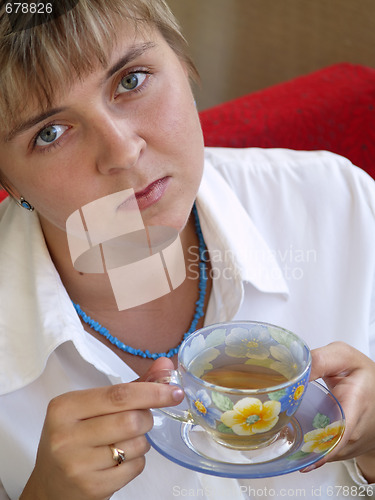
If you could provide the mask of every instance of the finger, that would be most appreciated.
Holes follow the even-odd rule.
[[[132,460],[143,457],[150,450],[150,445],[145,435],[113,444],[106,444],[102,446],[92,447],[87,447],[79,446],[69,452],[69,461],[63,468],[69,477],[85,477],[93,472],[99,472],[117,466],[117,463],[114,458],[111,446],[120,450],[124,451],[125,457],[125,462],[119,465],[123,466]]]
[[[129,440],[117,442],[112,445],[113,447],[123,451],[125,456],[125,463],[140,457],[144,456],[149,451],[151,446],[146,437],[144,436],[139,436]],[[110,446],[105,446],[97,448],[97,450],[100,454],[101,460],[101,469],[107,469],[117,465],[115,460],[113,457],[113,453]],[[125,465],[123,463],[119,465]]]
[[[145,436],[138,436],[138,437],[124,441],[120,441],[109,445],[109,444],[92,448],[88,454],[86,449],[81,448],[82,452],[78,452],[75,458],[79,472],[77,469],[77,475],[86,473],[88,471],[99,471],[108,469],[117,466],[117,463],[114,458],[111,446],[124,452],[126,461],[119,465],[123,466],[132,460],[142,457],[150,450],[150,444]]]
[[[133,459],[120,465],[121,466],[115,466],[102,472],[105,473],[112,491],[116,488],[116,491],[120,489],[127,484],[132,480],[143,472],[146,462],[145,456],[141,456],[141,457]]]
[[[363,354],[354,348],[343,342],[334,342],[323,347],[311,350],[312,362],[310,380],[315,380],[319,378],[332,377],[342,377],[346,376],[361,365],[362,358],[368,358]]]
[[[106,415],[127,410],[157,408],[171,406],[175,405],[181,402],[184,396],[183,391],[175,386],[142,382],[133,382],[129,383],[121,384],[105,387],[72,392],[56,397],[50,402],[47,412],[49,418],[59,421],[68,422],[85,419],[101,415]]]
[[[362,369],[372,361],[362,353],[351,346],[341,342],[336,342],[324,347],[312,351],[312,378],[323,378],[332,392],[340,403],[344,413],[346,426],[344,434],[341,440],[328,456],[315,464],[315,469],[327,461],[331,461],[357,455],[355,448],[356,434],[360,433],[360,424],[363,414],[365,413],[367,397],[366,392],[372,381],[368,379],[370,371]]]
[[[358,364],[355,359],[357,355],[362,355],[361,353],[345,343],[339,342],[335,342],[323,347],[311,351],[312,357],[312,362],[311,379],[323,378],[326,383],[340,403],[346,418],[346,429],[351,427],[359,419],[360,406],[356,402],[358,395],[358,387],[350,388],[357,383],[357,374],[353,373],[357,368]],[[348,433],[344,432],[343,438],[335,450],[335,455],[339,449],[342,448],[347,441]],[[352,374],[349,378],[348,374]]]
[[[148,410],[130,410],[92,418],[80,421],[72,430],[73,435],[70,436],[71,440],[83,446],[100,446],[115,442],[129,439],[143,435],[150,431],[153,425],[153,418],[152,413]]]
[[[370,406],[367,389],[370,385],[366,380],[366,372],[356,372],[349,380],[345,380],[331,390],[340,403],[344,413],[345,421],[345,429],[344,434],[341,440],[327,458],[327,461],[330,461],[347,458],[351,458],[366,451],[364,448],[361,452],[357,447],[357,442],[361,439],[361,435],[372,435],[368,431],[368,417]],[[371,446],[371,439],[365,441]]]
[[[144,455],[130,460],[127,460],[119,466],[115,465],[105,469],[86,474],[80,481],[80,498],[110,498],[114,493],[122,488],[140,474],[141,474],[145,466],[145,458]]]
[[[172,361],[168,358],[164,357],[160,358],[158,358],[151,366],[144,375],[143,375],[137,380],[140,381],[144,381],[148,379],[152,373],[157,372],[161,370],[172,370],[174,369],[174,365]]]

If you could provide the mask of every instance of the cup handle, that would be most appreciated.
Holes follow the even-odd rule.
[[[160,383],[172,385],[175,385],[183,389],[181,382],[181,378],[178,370],[164,369],[155,372],[150,375],[145,381],[147,382]],[[158,408],[157,410],[178,421],[186,423],[195,423],[189,410],[181,410],[177,408],[173,407],[168,407],[166,408]]]

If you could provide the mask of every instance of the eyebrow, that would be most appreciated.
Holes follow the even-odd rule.
[[[44,121],[53,115],[63,111],[67,108],[64,107],[57,108],[53,108],[34,117],[29,119],[26,121],[19,124],[15,127],[7,134],[5,138],[5,142],[9,142],[13,140],[15,136],[35,126],[40,122]]]
[[[127,53],[123,56],[110,67],[106,73],[104,78],[100,81],[100,85],[102,85],[122,68],[129,63],[143,54],[148,50],[156,46],[155,42],[147,42],[130,47]],[[37,115],[15,126],[5,137],[5,142],[10,142],[18,135],[33,127],[39,123],[58,113],[66,110],[66,107],[59,107],[57,108],[53,108]]]
[[[107,80],[113,76],[119,70],[130,62],[139,57],[148,50],[155,47],[157,45],[153,42],[147,42],[132,46],[125,55],[118,60],[107,72],[105,76],[101,82],[102,84]]]

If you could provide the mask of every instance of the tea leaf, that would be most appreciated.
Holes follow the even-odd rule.
[[[224,395],[217,392],[212,392],[212,399],[214,403],[220,410],[225,411],[232,410],[233,408],[233,403],[230,399],[229,397],[225,396]]]
[[[287,457],[287,460],[299,460],[304,458],[311,453],[309,452],[298,451],[292,455]]]
[[[319,413],[317,413],[314,418],[313,423],[313,427],[316,429],[323,428],[330,424],[330,420],[329,417],[323,414]]]
[[[234,434],[234,432],[231,428],[227,426],[223,423],[219,423],[221,424],[218,424],[217,429],[219,432],[230,434]]]
[[[284,389],[280,389],[282,390],[271,392],[273,393],[269,393],[268,396],[270,400],[274,400],[278,401],[283,398],[286,394],[286,390]]]

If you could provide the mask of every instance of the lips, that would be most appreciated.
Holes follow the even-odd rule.
[[[170,177],[165,177],[155,181],[147,186],[144,190],[136,192],[135,197],[137,201],[139,209],[142,210],[152,205],[160,200],[168,186]]]
[[[145,189],[135,192],[135,194],[127,199],[122,204],[120,208],[125,209],[133,209],[137,208],[142,211],[160,200],[164,194],[167,188],[169,183],[170,177],[166,176],[155,181],[149,184]]]

